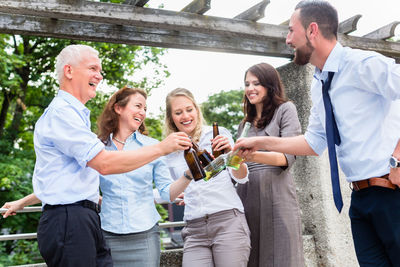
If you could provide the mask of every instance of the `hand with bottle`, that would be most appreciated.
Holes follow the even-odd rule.
[[[231,167],[234,170],[239,172],[235,173],[240,176],[248,174],[247,173],[247,167],[245,172],[241,166],[243,162],[243,158],[240,157],[236,154],[239,152],[240,148],[235,149],[237,150],[230,151],[226,154],[223,154],[219,156],[206,166],[205,171],[207,175],[206,179],[208,180],[209,179],[218,174],[219,172],[227,167]],[[242,132],[241,137],[243,137],[247,136],[247,134],[250,128],[251,124],[248,122],[246,122]],[[213,144],[213,148],[217,146],[217,144]],[[216,139],[215,137],[213,140]]]
[[[183,132],[175,132],[177,133],[172,133],[170,134],[157,145],[161,148],[161,150],[163,155],[165,155],[178,150],[185,150],[191,147],[191,141],[187,134]]]
[[[229,138],[225,136],[219,134],[218,122],[214,122],[212,127],[213,129],[213,139],[211,139],[212,149],[212,153],[215,159],[219,156],[232,150],[230,145]]]

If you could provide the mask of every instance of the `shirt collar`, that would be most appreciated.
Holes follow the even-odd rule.
[[[69,93],[65,91],[60,89],[57,96],[61,98],[73,106],[78,110],[82,111],[83,112],[88,116],[90,116],[90,111],[86,106],[82,104],[79,100]]]
[[[342,55],[344,51],[344,49],[342,45],[338,42],[337,42],[335,46],[332,50],[327,59],[325,63],[322,71],[320,71],[316,66],[314,77],[319,80],[324,80],[328,77],[328,72],[335,72],[335,73],[339,71],[339,66]]]

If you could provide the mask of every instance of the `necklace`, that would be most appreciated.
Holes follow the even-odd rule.
[[[126,142],[120,140],[115,137],[113,137],[114,140],[123,145],[127,144],[126,143]]]

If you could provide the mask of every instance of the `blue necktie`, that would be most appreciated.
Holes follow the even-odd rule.
[[[322,81],[322,93],[326,116],[326,134],[328,149],[330,165],[332,186],[334,202],[336,207],[340,213],[343,207],[343,203],[340,188],[337,159],[336,158],[336,153],[335,144],[339,146],[341,142],[339,133],[333,112],[330,96],[329,96],[328,92],[330,88],[332,79],[334,75],[334,72],[329,72],[328,77],[326,81]]]

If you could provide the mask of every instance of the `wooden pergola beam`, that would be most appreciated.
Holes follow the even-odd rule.
[[[400,23],[400,21],[396,21],[389,24],[374,31],[363,36],[364,37],[374,39],[384,40],[393,37],[395,34],[395,29]]]
[[[211,6],[210,4],[211,0],[193,0],[193,1],[183,8],[181,11],[184,12],[199,14],[203,14],[210,10]]]
[[[363,16],[358,14],[344,21],[340,22],[338,29],[339,34],[340,33],[347,34],[353,32],[357,30],[357,24],[359,20],[359,19]]]
[[[288,26],[290,22],[290,19],[289,19],[285,21],[279,24],[279,25],[284,26]]]
[[[268,0],[264,0],[259,3],[255,5],[247,10],[234,17],[234,19],[248,20],[251,21],[257,21],[265,16],[265,10],[266,6],[271,2]]]
[[[128,5],[82,1],[82,5],[60,4],[60,1],[81,1],[83,0],[1,0],[0,4],[0,18],[2,22],[0,31],[8,33],[34,35],[104,42],[113,42],[185,49],[192,49],[261,55],[283,57],[291,57],[293,52],[285,45],[287,26],[275,25],[248,21],[207,16],[188,13],[146,8]],[[376,51],[394,58],[400,58],[400,43],[374,39],[339,34],[339,40],[343,45],[355,48]]]
[[[0,13],[0,32],[13,34],[28,35],[90,41],[116,43],[151,46],[169,48],[188,49],[245,54],[259,55],[291,58],[293,51],[286,46],[283,39],[279,41],[271,40],[265,40],[237,37],[220,36],[212,34],[187,32],[130,26],[117,25],[78,21],[58,20],[28,16],[4,14]]]
[[[258,23],[256,28],[252,22],[239,20],[193,14],[189,13],[157,9],[145,8],[127,5],[85,1],[83,5],[79,6],[63,4],[53,0],[27,0],[23,1],[13,0],[2,0],[0,3],[0,12],[8,14],[16,14],[61,19],[105,23],[130,26],[144,27],[191,32],[200,32],[207,33],[212,32],[228,36],[247,36],[250,38],[259,38],[265,40],[265,37],[278,39],[286,36],[282,34],[282,27],[275,25]]]
[[[150,1],[148,0],[125,0],[123,3],[123,4],[137,6],[142,7],[148,2]]]
[[[292,58],[293,51],[286,46],[285,37],[277,39],[244,38],[243,36],[229,36],[218,34],[211,32],[207,33],[189,32],[142,27],[128,26],[89,22],[62,20],[56,20],[48,18],[41,18],[29,16],[15,15],[11,15],[0,13],[0,32],[13,34],[30,35],[59,38],[105,42],[120,43],[182,49],[191,49],[248,54]],[[339,40],[343,45],[361,49],[376,51],[388,56],[396,58],[400,58],[400,43],[352,36],[339,34]],[[286,36],[288,28],[284,27],[281,34]]]
[[[338,39],[340,43],[344,46],[348,46],[354,48],[365,50],[375,51],[384,55],[395,58],[400,58],[400,42],[389,42],[389,41],[370,39],[372,38],[359,37],[343,34],[338,34]]]

